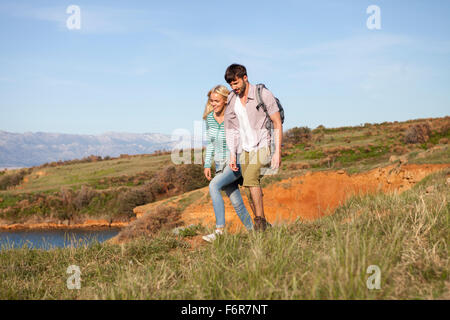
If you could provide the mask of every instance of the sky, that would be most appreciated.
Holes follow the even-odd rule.
[[[217,84],[226,84],[224,74],[228,64],[239,63],[246,66],[250,83],[264,83],[281,102],[285,110],[284,129],[303,126],[314,128],[320,125],[335,127],[443,116],[450,115],[450,1],[393,0],[241,1],[109,1],[91,0],[51,1],[35,0],[31,1],[1,0],[0,5],[0,130],[12,132],[51,132],[81,134],[99,134],[107,132],[154,133],[172,134],[178,128],[194,132],[195,121],[201,121],[208,91]],[[79,7],[79,29],[73,28],[77,16],[67,8],[72,5]],[[378,21],[366,8],[375,4],[380,10]],[[367,21],[379,23],[380,29],[368,28]]]

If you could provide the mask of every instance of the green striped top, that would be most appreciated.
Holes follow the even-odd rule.
[[[207,143],[205,161],[204,168],[210,168],[211,166],[212,157],[214,156],[215,163],[223,163],[227,160],[229,156],[229,152],[227,147],[225,135],[224,123],[223,121],[220,125],[214,117],[214,113],[212,110],[207,116],[206,121],[206,131]]]

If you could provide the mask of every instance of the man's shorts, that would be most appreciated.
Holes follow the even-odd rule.
[[[257,150],[248,152],[243,150],[239,158],[239,162],[241,167],[241,171],[243,178],[243,186],[248,187],[255,186],[260,187],[260,180],[264,175],[265,169],[270,168],[271,162],[271,156],[269,147],[263,147]]]

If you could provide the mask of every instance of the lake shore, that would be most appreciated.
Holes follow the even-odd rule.
[[[10,223],[0,222],[0,231],[32,230],[49,229],[76,229],[99,228],[122,228],[126,226],[136,218],[133,218],[128,221],[110,221],[103,219],[87,219],[80,223],[72,223],[68,220],[55,222],[43,222],[35,223],[31,222],[17,223]]]

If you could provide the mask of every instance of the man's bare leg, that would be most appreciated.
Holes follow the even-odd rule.
[[[256,215],[256,210],[249,187],[244,187],[245,189],[246,194],[249,202],[249,204],[253,213],[253,217],[257,216]]]
[[[257,217],[265,218],[264,214],[263,201],[262,191],[261,187],[257,186],[259,187],[249,187],[251,196],[252,197],[254,209],[252,206],[252,210],[254,210],[254,215]]]

